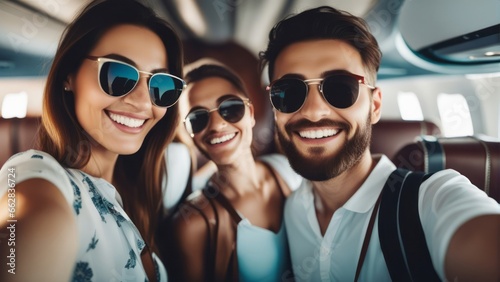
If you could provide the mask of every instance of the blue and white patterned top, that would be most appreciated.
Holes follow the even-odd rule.
[[[139,232],[123,209],[120,195],[112,185],[103,179],[93,177],[77,169],[65,169],[50,155],[40,151],[31,150],[14,155],[6,162],[0,171],[0,183],[7,183],[8,168],[16,168],[16,182],[19,183],[25,180],[35,178],[43,178],[58,187],[68,202],[72,207],[77,221],[79,246],[72,281],[148,281],[140,256],[145,244]],[[157,256],[153,254],[158,281],[167,281],[166,270]],[[7,185],[0,185],[0,198],[7,192]]]

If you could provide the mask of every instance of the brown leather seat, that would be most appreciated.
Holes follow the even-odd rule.
[[[40,121],[40,117],[27,117],[22,119],[15,118],[11,119],[0,119],[0,168],[13,154],[33,148],[34,148],[36,135]]]
[[[437,125],[429,121],[414,121],[392,120],[381,120],[376,124],[372,126],[372,141],[370,149],[372,154],[384,154],[392,160],[395,154],[405,145],[414,142],[417,137],[421,135],[426,135],[441,136],[441,131]]]
[[[469,178],[471,182],[483,190],[491,197],[500,202],[500,141],[485,137],[476,136],[445,138],[431,138],[424,136],[421,139],[405,146],[397,153],[393,159],[396,166],[412,170],[431,172],[441,169],[451,168],[459,172]]]

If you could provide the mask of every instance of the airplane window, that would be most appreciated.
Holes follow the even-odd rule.
[[[418,98],[415,93],[411,92],[398,92],[397,98],[398,100],[398,104],[401,116],[403,120],[424,120],[422,111],[420,103]]]
[[[473,128],[471,116],[467,102],[463,95],[459,94],[454,94],[440,93],[437,98],[437,102],[442,124],[443,135],[447,137],[466,136],[473,135]]]
[[[22,118],[26,117],[28,101],[28,97],[26,92],[21,92],[17,93],[9,93],[5,95],[2,101],[2,110],[1,108],[2,118],[6,119],[11,118],[17,117],[18,118]]]
[[[484,132],[488,135],[500,138],[500,96],[497,94],[500,93],[500,71],[495,73],[479,74],[470,74],[465,77],[470,80],[474,87],[477,98],[478,106],[481,107],[482,125],[484,128]],[[472,105],[468,99],[470,109],[472,109],[474,105]]]

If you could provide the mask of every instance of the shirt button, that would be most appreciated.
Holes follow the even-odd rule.
[[[320,254],[320,255],[324,257],[324,256],[328,256],[330,253],[330,248],[325,247],[321,247]]]

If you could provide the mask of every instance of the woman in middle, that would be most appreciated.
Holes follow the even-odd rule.
[[[169,278],[178,281],[277,281],[292,275],[285,229],[283,221],[283,209],[286,197],[291,191],[287,183],[293,183],[294,173],[290,170],[280,170],[282,177],[277,173],[277,169],[264,162],[254,158],[251,147],[252,141],[252,130],[255,124],[254,109],[241,79],[226,67],[214,64],[205,64],[189,72],[186,77],[189,111],[184,121],[185,127],[200,152],[216,164],[217,170],[211,177],[203,189],[194,193],[182,204],[173,218],[169,229],[171,238],[167,238],[166,262]],[[290,167],[283,156],[282,163],[277,167]]]

